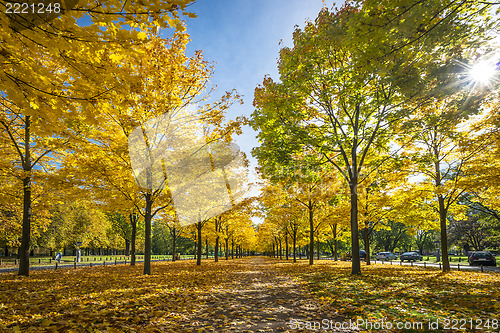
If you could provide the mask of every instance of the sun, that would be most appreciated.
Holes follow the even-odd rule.
[[[486,85],[490,83],[493,79],[495,75],[496,65],[489,62],[484,61],[476,64],[471,67],[469,73],[471,80],[477,83]]]

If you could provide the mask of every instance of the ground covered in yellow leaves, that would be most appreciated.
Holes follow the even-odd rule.
[[[334,318],[334,310],[318,302],[291,277],[278,273],[275,267],[275,261],[261,257],[215,262],[205,260],[199,268],[191,261],[153,263],[151,276],[142,276],[142,267],[116,266],[85,268],[62,270],[34,271],[29,278],[8,274],[0,274],[0,331],[40,332],[264,332],[287,331],[291,318],[304,321],[325,317]]]
[[[446,273],[436,270],[405,266],[373,265],[367,266],[362,263],[362,276],[350,276],[351,262],[318,261],[311,267],[304,262],[293,264],[282,261],[276,265],[279,270],[297,278],[316,296],[334,307],[338,311],[338,315],[363,324],[363,328],[370,328],[374,331],[382,330],[382,323],[386,323],[385,328],[392,325],[392,331],[461,332],[500,332],[500,273],[488,273],[456,271]],[[399,322],[403,329],[399,331],[396,326]]]
[[[191,261],[153,263],[151,276],[142,276],[142,266],[132,267],[124,265],[60,270],[33,271],[29,278],[8,273],[0,274],[0,332],[284,332],[288,331],[357,332],[371,331],[382,332],[498,332],[500,276],[493,273],[453,272],[444,274],[436,270],[384,265],[363,266],[363,276],[356,277],[350,276],[350,262],[317,262],[311,267],[304,261],[295,263],[258,257],[219,262],[205,261],[198,267]],[[408,323],[422,323],[422,326],[408,326]],[[398,329],[397,324],[406,325]]]

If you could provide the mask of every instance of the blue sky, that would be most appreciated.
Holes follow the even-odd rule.
[[[262,83],[264,76],[268,74],[277,80],[277,60],[280,49],[284,46],[292,46],[292,34],[295,25],[303,27],[307,19],[314,20],[324,4],[322,0],[197,0],[195,4],[189,7],[189,11],[195,13],[199,16],[194,19],[186,19],[187,31],[191,36],[192,41],[188,45],[188,55],[193,55],[195,50],[203,50],[205,59],[211,62],[215,62],[215,74],[210,82],[218,87],[213,97],[219,97],[227,90],[236,89],[240,95],[243,95],[244,105],[236,105],[231,108],[229,117],[233,118],[239,115],[249,116],[253,111],[252,103],[254,90],[258,84]],[[246,127],[242,136],[237,138],[237,143],[250,159],[252,169],[258,165],[252,157],[250,153],[252,148],[258,145],[255,132],[250,128]],[[330,0],[325,3],[330,9],[334,3]],[[283,44],[279,45],[281,39]]]

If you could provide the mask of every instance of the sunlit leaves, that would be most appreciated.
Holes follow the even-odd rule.
[[[364,267],[364,275],[360,277],[354,277],[349,274],[349,264],[345,262],[321,262],[313,268],[303,264],[277,264],[278,269],[292,275],[301,277],[304,281],[305,286],[324,301],[334,306],[340,314],[350,318],[361,318],[374,321],[382,319],[395,322],[416,321],[426,322],[437,319],[460,319],[464,318],[493,319],[497,318],[498,309],[494,306],[500,301],[498,291],[500,283],[496,274],[456,271],[444,274],[434,269],[424,269],[384,264],[373,265]]]
[[[0,276],[1,284],[0,307],[2,311],[0,322],[0,330],[17,327],[22,331],[40,332],[42,330],[73,331],[78,332],[89,330],[112,328],[122,331],[132,329],[143,331],[156,327],[166,329],[174,324],[180,316],[193,312],[202,305],[199,298],[228,278],[227,271],[232,269],[230,265],[215,267],[195,267],[192,261],[160,264],[155,266],[155,274],[148,277],[139,275],[142,267],[132,267],[128,266],[83,268],[76,270],[55,270],[33,272],[30,279],[17,278],[7,273]]]

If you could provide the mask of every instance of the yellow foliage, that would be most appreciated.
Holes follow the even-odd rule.
[[[321,261],[312,266],[302,263],[296,264],[280,263],[276,264],[278,271],[301,277],[303,284],[317,296],[334,307],[339,314],[348,318],[359,316],[365,320],[380,320],[398,322],[420,321],[461,319],[486,320],[498,319],[498,309],[494,306],[500,303],[500,280],[497,273],[488,273],[457,271],[443,273],[438,270],[395,265],[381,264],[363,266],[363,276],[351,276],[351,262],[340,262]]]
[[[8,330],[26,332],[68,332],[72,330],[76,332],[97,331],[110,327],[112,332],[135,331],[145,332],[154,330],[171,331],[172,327],[186,314],[199,310],[210,293],[219,288],[220,284],[230,282],[230,271],[236,269],[235,261],[199,266],[195,266],[193,261],[155,263],[154,274],[147,276],[142,275],[142,266],[124,266],[88,267],[75,270],[52,270],[32,272],[29,279],[9,274],[0,274],[0,284],[2,288],[0,295],[0,332]]]

